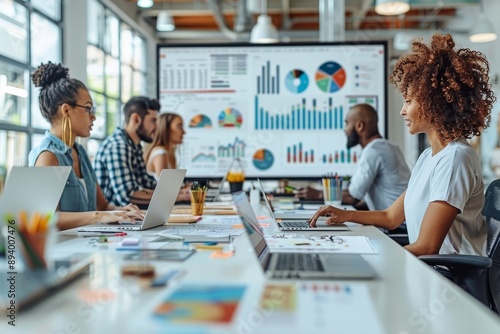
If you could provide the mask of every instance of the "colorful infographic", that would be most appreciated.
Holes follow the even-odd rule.
[[[190,128],[212,128],[212,123],[209,117],[203,114],[199,114],[191,118],[189,125]]]
[[[218,157],[223,158],[241,158],[245,157],[245,151],[246,145],[245,141],[241,140],[237,136],[232,143],[222,144],[218,146]]]
[[[303,71],[299,69],[296,69],[289,71],[285,78],[285,85],[288,90],[293,93],[300,93],[304,92],[307,88],[309,84],[309,79],[306,73]]]
[[[321,90],[328,93],[333,93],[339,91],[344,85],[346,81],[346,73],[344,69],[338,63],[331,61],[322,64],[318,69],[316,73],[315,80],[318,87]]]
[[[187,177],[192,179],[221,177],[225,175],[236,158],[241,163],[246,179],[265,178],[317,178],[326,173],[336,173],[340,175],[352,175],[358,166],[361,152],[359,145],[348,150],[346,146],[345,121],[350,108],[356,104],[367,103],[375,107],[379,117],[378,125],[381,135],[387,136],[386,98],[387,94],[387,42],[365,42],[361,43],[322,43],[310,44],[296,43],[261,45],[160,45],[158,49],[158,67],[159,97],[163,112],[175,112],[183,117],[186,133],[177,150],[177,167],[187,169]]]
[[[217,324],[230,324],[236,311],[240,301],[245,293],[245,286],[233,286],[215,285],[211,286],[203,285],[185,284],[177,289],[173,294],[157,305],[154,311],[154,317],[167,323],[198,324],[204,324],[208,323]]]
[[[266,149],[258,149],[254,154],[252,160],[253,164],[257,169],[261,170],[265,170],[270,169],[274,162],[274,157],[271,151],[270,151]]]
[[[233,108],[226,108],[226,109],[220,112],[218,119],[219,126],[222,128],[240,128],[243,122],[243,118],[240,112],[237,110]]]

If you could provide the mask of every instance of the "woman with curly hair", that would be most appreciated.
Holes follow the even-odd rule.
[[[412,42],[412,53],[402,56],[396,64],[389,81],[403,94],[404,102],[401,113],[411,134],[425,133],[431,146],[420,155],[412,172],[407,190],[386,210],[365,212],[339,210],[329,206],[322,207],[313,217],[310,223],[314,227],[319,216],[329,216],[327,223],[334,224],[348,221],[373,225],[391,230],[406,221],[410,244],[405,248],[416,256],[428,254],[462,254],[485,255],[487,228],[481,213],[484,203],[484,197],[481,167],[478,155],[465,139],[480,135],[482,130],[489,125],[491,111],[495,98],[488,82],[489,65],[483,54],[469,49],[455,49],[455,43],[450,35],[435,34],[429,47],[420,40]]]
[[[97,182],[95,173],[92,168],[85,149],[75,141],[76,137],[89,137],[95,118],[95,107],[92,99],[86,87],[81,81],[69,77],[67,67],[49,62],[40,66],[32,73],[32,80],[35,86],[41,88],[39,96],[39,104],[42,115],[50,124],[50,131],[46,132],[42,142],[31,150],[29,154],[29,166],[71,166],[72,168],[58,206],[59,215],[58,228],[62,230],[100,222],[105,223],[120,221],[132,221],[143,218],[139,208],[132,204],[118,208],[107,202]]]

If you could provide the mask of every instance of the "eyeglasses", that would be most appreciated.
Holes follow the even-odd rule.
[[[77,107],[84,108],[91,117],[94,116],[95,116],[96,111],[96,107],[94,106],[87,106],[75,104],[72,105],[75,107]]]
[[[337,244],[342,244],[346,241],[342,238],[337,236],[331,235],[321,235],[317,236],[313,236],[309,237],[310,240],[317,241],[330,241]]]

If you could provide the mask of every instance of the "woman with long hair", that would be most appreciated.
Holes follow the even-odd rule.
[[[163,169],[173,169],[177,168],[176,153],[177,145],[181,144],[185,133],[183,126],[183,121],[180,115],[173,113],[164,113],[159,116],[157,130],[154,136],[153,141],[149,146],[145,153],[145,157],[146,167],[149,173],[158,177]]]
[[[149,146],[144,155],[144,159],[148,173],[158,178],[163,169],[173,169],[177,168],[176,151],[178,145],[182,143],[185,132],[183,126],[183,120],[180,115],[173,113],[162,113],[158,118],[158,126],[152,142]],[[189,191],[188,186],[184,186],[180,191],[177,200],[180,201],[189,201]]]

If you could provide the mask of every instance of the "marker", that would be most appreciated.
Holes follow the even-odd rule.
[[[113,234],[115,236],[125,236],[128,234],[125,232],[102,232],[94,233],[82,234],[88,232],[80,232],[78,233],[83,233],[78,235],[80,237],[85,237],[83,238],[91,237],[95,237],[108,236],[111,234]]]

